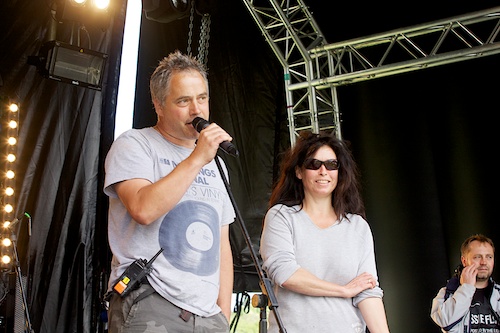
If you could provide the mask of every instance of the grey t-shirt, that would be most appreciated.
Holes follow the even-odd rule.
[[[114,184],[125,180],[137,178],[146,179],[153,183],[170,173],[179,163],[191,154],[192,149],[174,145],[152,128],[129,130],[117,138],[111,147],[106,158],[104,191],[109,197],[108,234],[110,247],[113,253],[109,283],[109,289],[133,261],[140,258],[149,260],[163,247],[163,252],[152,264],[152,271],[148,279],[153,288],[161,295],[176,305],[200,316],[211,316],[221,311],[216,303],[219,291],[220,267],[220,228],[234,221],[235,213],[215,161],[205,165],[178,204],[172,210],[149,225],[140,225],[133,220],[114,190]],[[226,177],[227,172],[221,159]]]
[[[282,287],[283,283],[287,280],[301,267],[321,279],[341,285],[345,285],[354,278],[364,272],[377,276],[372,234],[368,224],[361,216],[350,214],[339,222],[325,229],[318,228],[311,220],[305,211],[299,210],[299,206],[289,207],[279,204],[272,207],[266,214],[260,249],[263,261],[263,267],[274,284],[274,289],[278,304],[278,309],[288,333],[323,332],[365,333],[366,325],[357,306],[359,302],[368,297],[383,297],[383,290],[378,287],[364,291],[352,298],[328,297],[314,297],[296,293]],[[269,333],[279,332],[275,317],[271,316],[269,322]]]

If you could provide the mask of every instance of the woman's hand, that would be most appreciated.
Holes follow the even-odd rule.
[[[352,280],[344,286],[345,290],[345,297],[353,297],[365,290],[374,288],[378,284],[374,276],[366,272],[361,274]]]

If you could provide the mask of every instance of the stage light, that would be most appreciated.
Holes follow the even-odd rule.
[[[108,55],[98,52],[58,41],[50,41],[43,44],[40,50],[38,57],[31,57],[29,63],[36,66],[42,76],[55,80],[79,86],[100,90],[101,89],[105,66]]]
[[[163,23],[168,23],[181,18],[186,17],[189,13],[190,4],[192,0],[142,0],[142,5],[145,15],[147,19]]]
[[[90,27],[91,26],[95,26],[106,30],[110,20],[110,15],[108,11],[110,6],[110,0],[57,0],[55,19],[59,22],[78,22]]]
[[[11,263],[12,260],[10,256],[8,255],[3,255],[1,258],[1,260],[2,264],[3,264],[7,265]]]
[[[19,106],[17,104],[13,103],[9,105],[9,110],[12,112],[17,112],[19,110]]]
[[[105,31],[109,27],[113,11],[113,7],[110,0],[55,0],[55,12],[49,40],[41,45],[38,55],[28,57],[27,63],[36,66],[41,75],[47,78],[79,86],[101,90],[105,66],[108,55],[91,49],[93,44],[91,38],[94,34],[94,30],[98,29]],[[59,25],[71,31],[71,37],[63,41],[55,40],[59,37],[64,35],[56,33]],[[82,44],[82,32],[85,32],[84,38]],[[72,42],[77,40],[76,45]]]
[[[110,4],[110,0],[94,0],[94,6],[99,9],[102,10],[106,10],[108,9]]]
[[[12,229],[10,231],[11,221],[14,221],[15,215],[15,177],[18,136],[19,124],[19,112],[20,108],[18,104],[12,103],[3,110],[5,112],[1,118],[6,124],[2,127],[6,129],[2,133],[6,139],[6,151],[4,157],[6,161],[4,164],[4,179],[1,180],[3,197],[1,198],[3,207],[2,218],[4,229],[0,231],[3,246],[1,250],[1,266],[2,270],[12,269],[11,257],[12,253],[12,249],[10,237],[12,234]]]
[[[4,207],[4,212],[8,213],[12,213],[14,209],[12,208],[14,207],[10,204],[6,204]]]
[[[89,6],[99,10],[106,10],[109,8],[110,4],[110,0],[66,0],[68,1],[74,6],[81,6],[79,7]],[[65,5],[64,1],[61,1],[60,4],[61,7]]]
[[[4,192],[6,196],[10,196],[14,195],[14,189],[11,187],[6,187],[6,188]]]

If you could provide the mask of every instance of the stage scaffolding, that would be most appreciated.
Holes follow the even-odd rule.
[[[333,131],[337,137],[341,138],[340,113],[336,87],[377,78],[408,72],[500,53],[500,6],[459,16],[335,43],[329,44],[304,1],[300,0],[279,1],[275,0],[243,0],[247,8],[284,69],[284,82],[286,94],[288,122],[291,144],[293,145],[300,130],[325,131]]]

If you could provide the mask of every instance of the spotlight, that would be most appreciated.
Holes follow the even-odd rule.
[[[15,210],[14,206],[15,202],[15,180],[17,145],[18,140],[19,118],[20,108],[18,104],[14,103],[8,105],[7,111],[9,111],[5,120],[6,125],[4,134],[7,145],[5,145],[6,151],[4,157],[6,162],[4,165],[4,172],[2,182],[2,189],[1,194],[2,207],[0,210],[1,217],[3,222],[4,230],[0,230],[0,237],[2,245],[0,249],[0,270],[12,269],[12,262],[11,258],[12,250],[12,240],[6,235],[12,231],[7,229],[13,220]]]
[[[13,103],[9,105],[9,110],[12,112],[17,112],[19,110],[19,106],[17,104]]]
[[[10,204],[6,204],[4,207],[4,212],[8,213],[12,213],[14,209],[12,208],[14,207]]]
[[[13,129],[17,128],[17,121],[13,120],[11,120],[10,122],[9,120],[8,126]]]
[[[14,189],[11,187],[6,187],[5,190],[5,195],[8,196],[12,196],[14,193]]]
[[[11,257],[8,255],[4,255],[1,257],[1,261],[2,263],[7,265],[8,264],[11,262]]]
[[[108,12],[110,5],[110,0],[58,0],[57,3],[55,19],[59,22],[79,22],[87,26],[98,26],[102,29],[106,29],[110,20],[110,16]]]
[[[36,65],[41,75],[48,78],[76,85],[101,90],[103,76],[106,62],[108,55],[95,51],[68,44],[58,41],[49,41],[42,45],[38,56],[28,58],[28,63],[32,65]]]
[[[97,9],[102,10],[106,10],[108,9],[110,4],[110,0],[94,0],[94,5]]]
[[[191,0],[142,0],[143,10],[147,19],[163,23],[168,23],[173,21],[187,16],[189,12],[190,4]]]

